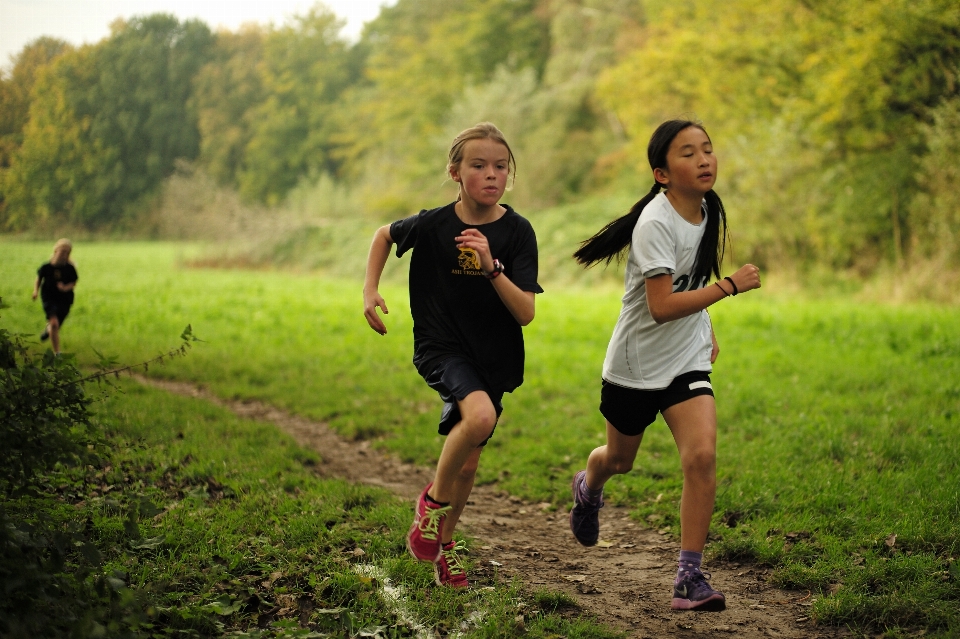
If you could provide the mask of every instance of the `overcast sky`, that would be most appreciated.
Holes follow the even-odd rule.
[[[10,55],[18,53],[24,45],[40,36],[54,36],[76,45],[97,42],[109,34],[109,25],[114,19],[161,12],[172,13],[180,19],[199,18],[214,29],[224,27],[235,31],[242,23],[251,22],[282,24],[289,16],[305,12],[316,3],[311,0],[0,0],[0,66],[10,68]],[[352,38],[359,36],[363,23],[377,16],[381,5],[393,5],[396,0],[325,0],[324,3],[347,22],[343,33]]]

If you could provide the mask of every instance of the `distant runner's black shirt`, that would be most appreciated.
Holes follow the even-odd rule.
[[[466,224],[457,217],[453,203],[437,209],[427,210],[391,224],[390,235],[397,245],[396,253],[398,257],[413,248],[409,274],[409,293],[414,326],[414,364],[423,376],[429,375],[441,361],[453,355],[464,357],[475,363],[493,390],[511,392],[523,382],[524,346],[522,328],[499,297],[492,284],[483,276],[477,255],[472,249],[459,249],[454,238],[468,228],[476,228],[487,238],[492,256],[504,264],[504,273],[520,290],[537,293],[544,292],[538,283],[538,257],[535,233],[529,222],[508,206],[501,219],[479,226]]]
[[[68,262],[63,265],[55,265],[48,262],[42,265],[38,270],[37,274],[41,281],[41,299],[45,302],[64,302],[72,304],[74,299],[74,294],[72,290],[67,292],[61,291],[57,288],[57,283],[71,284],[78,281],[78,275],[74,266]]]

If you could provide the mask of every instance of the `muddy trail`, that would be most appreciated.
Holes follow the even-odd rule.
[[[840,629],[815,626],[809,616],[811,593],[780,590],[769,584],[769,570],[745,563],[713,562],[703,568],[712,574],[711,584],[727,596],[727,610],[720,612],[680,612],[669,609],[679,547],[673,540],[631,520],[627,509],[608,506],[601,511],[600,545],[588,549],[579,545],[570,533],[566,510],[550,511],[550,504],[529,503],[491,486],[477,486],[461,519],[461,531],[475,539],[468,549],[478,568],[470,573],[471,584],[480,586],[517,576],[528,589],[545,588],[566,593],[576,600],[582,611],[606,625],[623,630],[629,638],[737,636],[744,639],[850,636]],[[139,378],[140,382],[178,394],[201,398],[226,408],[242,417],[273,423],[304,446],[318,452],[323,460],[317,468],[320,475],[383,487],[411,501],[411,505],[432,476],[433,468],[414,467],[371,447],[369,443],[344,440],[325,425],[255,401],[225,400],[194,384]]]

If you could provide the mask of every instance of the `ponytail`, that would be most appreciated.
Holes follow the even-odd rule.
[[[727,226],[725,210],[722,201],[715,191],[711,189],[704,196],[706,207],[706,227],[699,246],[693,269],[692,282],[701,282],[710,278],[711,274],[716,278],[720,279],[720,270],[724,256],[727,238]]]
[[[664,187],[657,182],[644,197],[634,204],[627,214],[609,223],[589,239],[583,242],[573,256],[579,264],[587,268],[601,262],[608,264],[615,258],[621,262],[632,241],[633,231],[643,210]],[[704,195],[706,207],[706,226],[695,260],[692,281],[699,282],[714,276],[719,278],[728,235],[725,209],[719,196],[712,189]],[[700,123],[689,120],[669,120],[658,127],[652,136],[647,149],[648,158],[651,168],[666,168],[669,146],[678,133],[692,125],[705,131]]]
[[[608,264],[616,257],[618,262],[622,261],[624,254],[631,243],[633,230],[636,225],[643,210],[661,190],[663,185],[656,181],[648,194],[635,203],[627,214],[609,223],[593,236],[587,240],[581,243],[580,247],[573,255],[576,261],[585,267],[590,267],[603,260]]]

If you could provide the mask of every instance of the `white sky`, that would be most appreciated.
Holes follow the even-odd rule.
[[[235,30],[242,24],[250,22],[282,24],[291,16],[304,13],[317,3],[313,0],[0,0],[0,67],[10,68],[10,56],[19,52],[25,44],[41,36],[54,36],[76,45],[96,42],[109,35],[109,24],[118,17],[124,18],[161,12],[172,13],[180,19],[199,18],[213,29],[220,27]],[[352,39],[358,37],[364,23],[377,16],[382,5],[392,5],[397,0],[323,0],[325,4],[339,16],[347,21],[343,34]]]

